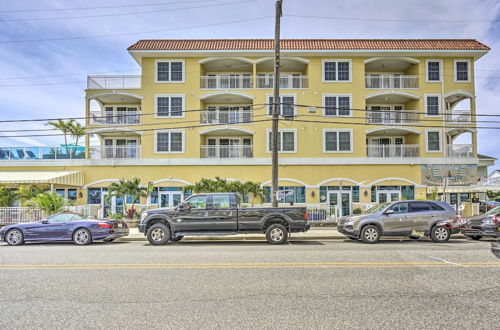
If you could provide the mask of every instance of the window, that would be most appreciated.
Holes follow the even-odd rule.
[[[50,217],[47,219],[49,222],[50,223],[58,223],[72,221],[75,216],[75,214],[69,213],[61,213],[63,214],[58,214]]]
[[[184,117],[184,95],[156,95],[155,102],[155,117]]]
[[[469,193],[460,193],[460,202],[469,202]]]
[[[429,203],[431,207],[432,210],[439,211],[443,211],[444,209],[444,208],[434,203]]]
[[[68,189],[67,192],[67,196],[68,200],[73,200],[74,202],[77,198],[77,190],[75,189]]]
[[[344,96],[338,95],[325,95],[323,98],[324,112],[324,116],[351,116],[351,96],[349,95]]]
[[[425,98],[425,102],[426,116],[440,116],[440,95],[426,95]]]
[[[410,202],[411,212],[424,212],[432,210],[429,204],[430,203],[425,202]]]
[[[392,206],[391,209],[392,211],[393,209],[394,213],[407,213],[408,211],[408,203],[406,202],[401,202],[403,203],[398,203]]]
[[[351,139],[352,135],[352,130],[324,130],[323,132],[324,148],[324,152],[352,152],[352,143]]]
[[[441,61],[434,61],[428,60],[430,61],[426,61],[427,67],[427,77],[426,77],[428,82],[440,82],[441,80]]]
[[[87,204],[101,204],[101,188],[88,188],[87,197]]]
[[[57,194],[63,197],[64,199],[65,197],[65,189],[56,189],[56,194]]]
[[[213,209],[229,209],[230,207],[230,200],[229,195],[213,195],[212,198],[212,205]]]
[[[296,130],[278,130],[278,152],[296,152]],[[268,152],[272,152],[272,131],[268,129],[267,133],[268,139]]]
[[[470,81],[469,62],[468,60],[462,61],[457,61],[459,60],[455,61],[455,82],[468,82]]]
[[[189,199],[188,202],[188,203],[191,208],[198,209],[206,209],[206,196],[202,195],[203,196],[195,196]]]
[[[280,105],[279,107],[280,115],[284,117],[293,117],[295,114],[295,96],[293,95],[280,95]],[[272,115],[274,103],[273,105],[273,96],[268,96],[268,115]]]
[[[136,198],[138,199],[135,201],[133,201],[133,199],[132,195],[126,194],[126,199],[125,197],[126,203],[127,204],[129,205],[134,204],[139,204],[140,202],[140,198]]]
[[[427,152],[440,152],[441,150],[441,135],[440,131],[427,131],[426,135],[427,139]]]
[[[305,203],[306,201],[305,191],[305,187],[301,186],[278,186],[278,192],[277,196],[278,202],[283,203]],[[263,187],[267,192],[265,195],[265,202],[270,204],[272,195],[271,194],[271,187]]]
[[[184,131],[165,130],[163,131],[156,131],[155,138],[155,153],[184,153]]]
[[[323,81],[327,82],[336,81],[347,81],[347,82],[351,81],[351,74],[350,61],[346,60],[323,60]]]
[[[157,60],[156,63],[156,82],[184,82],[184,61],[180,60]]]

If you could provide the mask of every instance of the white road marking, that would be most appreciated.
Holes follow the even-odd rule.
[[[470,267],[467,265],[465,265],[457,263],[451,262],[445,259],[437,257],[432,256],[428,256],[429,258],[440,261],[445,263],[454,265],[464,267]]]

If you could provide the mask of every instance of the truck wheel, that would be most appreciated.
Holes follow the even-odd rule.
[[[279,224],[272,224],[267,228],[266,233],[266,238],[269,244],[282,244],[288,241],[288,232],[286,228],[283,225]]]
[[[366,243],[373,244],[378,242],[380,238],[380,230],[374,225],[368,225],[362,229],[360,237],[363,242]]]
[[[435,226],[431,229],[430,236],[432,241],[438,243],[442,243],[447,242],[450,238],[450,230],[444,227],[436,226]]]
[[[170,231],[169,227],[163,224],[159,223],[153,225],[148,229],[147,236],[148,241],[153,245],[163,245],[167,244],[170,239]]]

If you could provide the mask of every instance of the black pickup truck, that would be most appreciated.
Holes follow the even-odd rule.
[[[245,233],[265,233],[267,241],[271,244],[281,244],[287,242],[290,232],[305,232],[310,228],[306,207],[252,208],[239,208],[239,196],[234,193],[212,193],[192,195],[175,208],[161,208],[148,210],[141,214],[141,221],[138,231],[144,233],[151,244],[156,245],[162,245],[172,241],[178,241],[185,236],[230,235]]]

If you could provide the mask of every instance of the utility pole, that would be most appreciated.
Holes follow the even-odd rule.
[[[272,120],[272,138],[271,136],[272,144],[272,206],[277,208],[278,204],[278,163],[278,128],[280,109],[280,56],[280,22],[282,14],[282,0],[276,0],[275,9],[275,27],[274,50],[274,90],[273,97]]]

